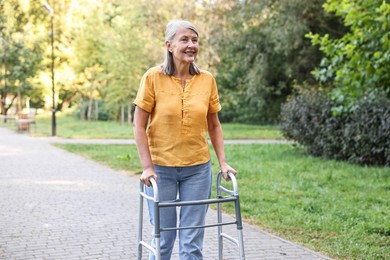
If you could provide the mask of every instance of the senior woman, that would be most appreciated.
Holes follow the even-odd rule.
[[[206,135],[208,133],[217,156],[220,168],[225,179],[229,179],[227,172],[237,173],[234,169],[226,163],[222,130],[218,115],[221,108],[215,79],[209,72],[199,69],[195,63],[199,48],[199,32],[192,23],[182,20],[175,20],[168,23],[165,36],[166,55],[163,64],[149,69],[142,78],[135,102],[134,127],[134,134],[139,155],[143,170],[140,180],[148,186],[146,192],[152,196],[153,192],[149,178],[154,178],[158,184],[160,201],[175,200],[178,193],[181,201],[210,199],[212,179],[210,151]],[[168,260],[171,256],[177,233],[179,233],[179,254],[181,260],[192,259],[203,259],[202,253],[204,233],[204,228],[162,232],[160,242],[162,260]],[[180,213],[179,226],[198,226],[204,224],[208,205],[181,206]],[[176,207],[161,209],[160,227],[176,227],[177,223]],[[153,225],[153,203],[148,203],[150,220]],[[150,254],[150,260],[155,258]]]

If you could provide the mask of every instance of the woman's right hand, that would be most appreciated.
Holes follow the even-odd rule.
[[[146,185],[146,186],[150,187],[152,185],[150,181],[149,180],[150,177],[154,178],[157,182],[157,175],[154,170],[154,169],[150,168],[152,169],[144,169],[142,175],[140,177],[140,181]]]

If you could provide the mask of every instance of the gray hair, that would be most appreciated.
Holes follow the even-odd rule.
[[[197,28],[191,23],[191,22],[183,20],[171,20],[167,25],[165,35],[165,41],[172,41],[174,38],[179,28],[183,28],[190,29],[196,33],[198,37],[199,35]],[[162,73],[166,75],[174,75],[175,71],[175,67],[172,53],[170,53],[167,47],[164,61],[162,64]],[[190,75],[200,74],[200,70],[194,62],[190,64],[190,68],[189,69]]]

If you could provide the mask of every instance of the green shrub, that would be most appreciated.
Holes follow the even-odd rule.
[[[293,140],[305,146],[309,154],[333,159],[346,160],[356,163],[366,165],[377,165],[390,166],[390,101],[383,96],[373,95],[369,95],[359,100],[351,110],[347,113],[335,116],[332,113],[333,102],[326,93],[315,91],[302,91],[302,92],[290,98],[287,102],[282,105],[281,118],[282,133],[287,138]]]

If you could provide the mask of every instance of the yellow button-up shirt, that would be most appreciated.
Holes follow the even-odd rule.
[[[151,114],[149,125],[147,131],[149,147],[153,163],[162,166],[190,166],[204,163],[210,160],[210,152],[206,136],[207,130],[207,113],[217,113],[221,109],[216,82],[214,78],[209,72],[202,70],[199,75],[194,75],[191,79],[186,81],[184,90],[181,85],[181,79],[161,73],[161,67],[157,66],[150,69],[145,73],[141,81],[137,96],[134,102],[135,105]]]

